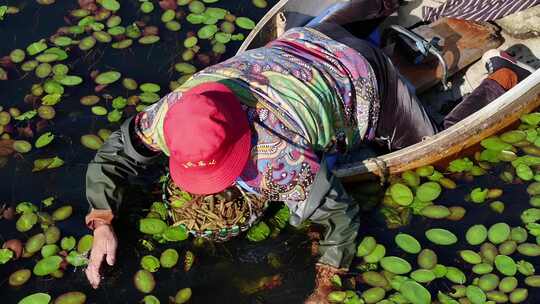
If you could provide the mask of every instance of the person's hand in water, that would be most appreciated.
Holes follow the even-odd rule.
[[[93,243],[90,255],[89,263],[86,269],[86,276],[93,288],[98,288],[101,279],[100,272],[100,267],[105,257],[108,265],[113,266],[115,262],[115,257],[117,246],[117,239],[112,226],[108,224],[102,223],[100,224],[96,224],[93,236]]]

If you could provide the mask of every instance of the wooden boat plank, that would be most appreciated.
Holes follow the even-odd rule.
[[[459,153],[477,144],[482,140],[497,133],[517,121],[524,114],[532,111],[540,106],[540,72],[539,70],[511,90],[487,106],[448,129],[419,143],[392,153],[380,156],[375,159],[369,159],[334,171],[334,174],[348,182],[356,180],[363,179],[362,175],[373,174],[382,177],[386,174],[397,174],[423,166],[433,164]]]

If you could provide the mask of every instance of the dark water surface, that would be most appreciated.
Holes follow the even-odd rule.
[[[157,286],[153,293],[164,303],[181,288],[190,287],[194,290],[191,303],[301,303],[313,288],[313,260],[310,255],[310,244],[304,233],[289,228],[276,238],[254,244],[240,238],[224,244],[194,248],[191,242],[159,246],[152,254],[159,256],[160,252],[169,247],[178,249],[182,257],[188,248],[197,256],[193,269],[186,273],[181,265],[171,270],[160,270],[155,275]],[[56,106],[57,116],[42,132],[51,130],[58,136],[51,145],[11,159],[0,171],[0,203],[15,204],[22,201],[30,201],[37,204],[46,197],[55,196],[57,201],[48,211],[65,204],[73,205],[76,213],[68,220],[58,223],[63,236],[81,236],[89,232],[82,222],[88,208],[84,196],[84,176],[87,164],[95,153],[81,146],[79,139],[82,134],[95,133],[101,128],[117,129],[118,125],[108,123],[106,118],[93,115],[88,108],[79,104],[79,97],[93,93],[93,89],[89,84],[67,89],[62,103]],[[152,183],[160,173],[157,169],[131,188],[116,228],[120,242],[116,266],[104,269],[106,277],[98,291],[89,286],[82,270],[69,266],[62,279],[33,278],[21,288],[8,287],[7,276],[15,270],[26,267],[32,269],[38,258],[23,259],[0,266],[0,303],[16,303],[26,295],[36,292],[48,292],[53,298],[67,291],[83,291],[88,297],[87,303],[137,303],[145,296],[136,290],[132,282],[132,276],[139,268],[139,258],[150,253],[137,242],[142,237],[136,226],[137,221],[149,204],[160,197]],[[415,217],[409,227],[399,230],[413,234],[427,247],[439,253],[440,263],[470,269],[458,259],[457,250],[470,247],[465,243],[465,232],[471,225],[481,223],[488,225],[503,221],[513,226],[521,225],[519,216],[523,210],[529,208],[525,185],[505,185],[493,174],[478,178],[474,183],[462,183],[457,190],[445,191],[438,202],[448,205],[465,205],[468,211],[464,221],[429,220]],[[137,45],[125,50],[97,47],[88,52],[83,52],[75,48],[70,54],[71,74],[82,76],[90,84],[89,72],[94,69],[121,71],[124,76],[136,79],[139,83],[152,82],[162,85],[162,94],[168,91],[168,82],[181,76],[171,68],[179,60],[182,42],[190,26],[183,21],[184,30],[177,33],[166,31],[159,20],[161,10],[157,6],[149,23],[160,26],[161,42],[150,46]],[[30,43],[50,36],[60,27],[65,25],[64,17],[69,10],[76,8],[76,1],[61,1],[50,6],[41,6],[32,1],[7,1],[12,5],[23,7],[21,14],[7,16],[6,20],[0,22],[0,56],[7,55],[14,48],[25,48]],[[17,106],[24,112],[32,107],[22,101],[24,96],[29,93],[31,85],[40,81],[31,73],[24,75],[22,71],[19,78],[11,72],[11,81],[0,81],[0,104],[5,107]],[[402,256],[415,265],[415,257],[394,248],[393,236],[399,231],[389,231],[373,214],[363,214],[361,235],[370,234],[387,247],[388,254]],[[475,205],[464,201],[465,195],[479,185],[492,188],[501,187],[506,191],[500,199],[507,204],[503,215],[494,214],[486,205]],[[424,230],[434,227],[449,228],[460,238],[459,244],[447,248],[430,245],[423,235]],[[239,292],[240,281],[255,283],[262,277],[280,274],[282,279],[281,287],[248,295]],[[254,8],[250,1],[224,0],[211,6],[225,7],[238,16],[247,16],[257,20],[266,10]],[[64,166],[55,170],[31,173],[33,159],[58,155],[67,162]],[[26,233],[16,232],[13,221],[0,220],[0,243],[11,238],[25,239],[41,231],[37,227]],[[123,24],[142,18],[136,1],[122,1]],[[269,253],[279,256],[283,264],[281,268],[270,268],[266,258]],[[429,285],[431,290],[448,290],[450,285],[439,280]],[[127,96],[127,92],[118,87],[105,91],[114,96]],[[540,271],[540,259],[514,256],[514,260],[527,259]],[[540,303],[540,295],[532,289],[527,303]],[[228,57],[233,54],[239,43],[230,43]]]

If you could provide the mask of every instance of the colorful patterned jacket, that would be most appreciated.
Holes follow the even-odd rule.
[[[87,196],[92,208],[87,220],[89,226],[96,219],[109,221],[119,205],[123,195],[119,186],[124,177],[137,171],[128,164],[121,170],[114,170],[115,162],[125,163],[125,151],[118,153],[117,149],[145,151],[143,159],[132,160],[132,164],[141,165],[153,158],[152,154],[160,152],[169,155],[163,134],[163,122],[167,111],[185,91],[203,82],[222,82],[235,92],[243,104],[253,132],[251,157],[239,179],[240,185],[272,201],[284,201],[292,211],[292,224],[299,224],[307,218],[334,226],[331,214],[336,219],[343,215],[342,224],[349,227],[340,227],[333,233],[343,237],[332,240],[332,234],[327,231],[325,240],[328,248],[323,255],[323,262],[337,266],[346,266],[351,257],[343,258],[343,250],[351,251],[357,227],[357,206],[353,206],[338,180],[332,177],[323,156],[330,154],[344,154],[355,149],[364,139],[373,137],[379,110],[379,99],[376,79],[373,70],[366,59],[352,48],[333,40],[312,28],[295,28],[286,32],[283,36],[264,47],[246,52],[221,63],[207,68],[196,74],[180,87],[140,113],[126,124],[117,136],[110,140],[122,143],[106,144],[89,166],[87,176]],[[107,167],[102,164],[109,162],[115,172],[107,172]],[[321,241],[322,250],[327,246]]]

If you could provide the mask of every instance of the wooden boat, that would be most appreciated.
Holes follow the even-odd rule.
[[[474,150],[482,140],[499,132],[515,124],[523,114],[530,112],[540,106],[540,70],[539,70],[481,110],[471,115],[450,128],[409,147],[394,152],[368,159],[334,170],[334,174],[346,182],[350,182],[376,176],[385,179],[388,175],[395,174],[427,165],[440,163],[445,160]],[[259,47],[276,38],[278,34],[289,28],[296,26],[302,26],[317,16],[324,18],[325,14],[332,11],[332,7],[347,1],[316,0],[281,0],[264,16],[247,38],[239,50],[239,53],[254,48]],[[482,31],[467,21],[449,19],[445,21],[439,34],[445,35],[450,27],[455,31],[473,29],[471,33],[460,33],[460,35],[471,35],[472,39],[465,41],[454,40],[444,55],[445,59],[450,62],[450,70],[456,71],[478,60],[485,51],[498,46],[493,44],[494,37],[489,28]],[[432,81],[441,75],[440,67],[412,67],[404,62],[391,58],[398,68],[409,80],[416,79],[421,75],[431,74],[431,85],[436,84]],[[475,47],[479,55],[472,56],[463,62],[463,57],[454,61],[452,48],[457,46],[466,49],[466,53],[471,53]],[[428,81],[415,84],[417,88],[424,89]],[[285,21],[286,16],[292,16],[292,19]],[[458,29],[451,26],[458,23]]]

